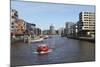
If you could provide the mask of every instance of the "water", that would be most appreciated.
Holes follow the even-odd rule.
[[[11,49],[11,64],[17,66],[29,65],[42,64],[60,63],[78,62],[90,61],[94,61],[95,59],[95,44],[90,42],[77,40],[71,39],[65,38],[67,37],[56,36],[52,36],[52,38],[44,39],[43,42],[37,43],[33,43],[29,44],[21,43],[12,44]],[[50,48],[51,49],[53,50],[47,54],[43,55],[39,55],[36,53],[36,49],[38,45],[40,45],[41,44],[47,44]]]

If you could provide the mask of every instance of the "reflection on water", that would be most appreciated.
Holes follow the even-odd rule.
[[[72,39],[68,39],[64,37],[56,36],[52,36],[52,38],[44,39],[44,41],[39,43],[23,44],[24,43],[13,44],[11,47],[11,64],[14,65],[27,65],[38,64],[42,64],[55,63],[59,63],[72,62],[87,61],[94,61],[95,59],[95,47],[94,43],[89,42],[85,41],[76,40]],[[36,54],[36,49],[38,45],[40,45],[41,44],[47,44],[52,51],[49,53],[44,55],[40,55]]]

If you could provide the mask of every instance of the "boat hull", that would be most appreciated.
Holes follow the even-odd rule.
[[[35,40],[31,40],[31,42],[42,42],[43,40],[43,38],[42,38]]]

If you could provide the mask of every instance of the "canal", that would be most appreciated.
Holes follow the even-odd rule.
[[[11,45],[11,65],[16,66],[31,65],[44,64],[59,63],[63,63],[78,62],[93,61],[95,60],[95,44],[91,42],[78,40],[73,39],[69,39],[65,37],[61,37],[61,36],[56,35],[54,36],[50,37],[52,38],[44,39],[43,42],[35,43],[28,44],[26,43],[16,43]],[[49,53],[44,55],[38,55],[35,51],[38,45],[40,45],[41,44],[46,44],[53,50]]]

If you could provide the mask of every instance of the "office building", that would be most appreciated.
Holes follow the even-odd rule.
[[[73,27],[74,23],[72,22],[66,22],[65,30],[65,34],[68,35],[74,34],[73,33]]]

